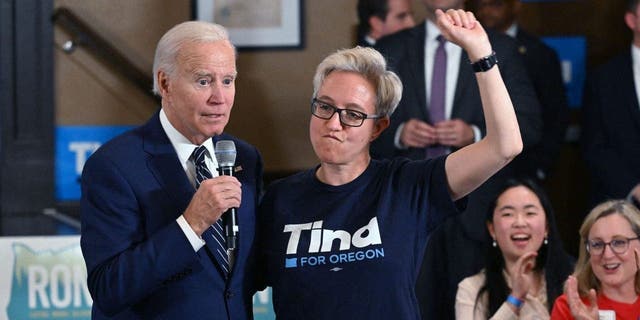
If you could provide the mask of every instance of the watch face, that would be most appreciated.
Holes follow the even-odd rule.
[[[498,61],[495,52],[492,53],[492,54],[486,57],[485,57],[474,63],[472,65],[474,72],[484,72],[490,70]]]

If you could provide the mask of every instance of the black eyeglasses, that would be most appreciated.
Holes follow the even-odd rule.
[[[380,115],[368,115],[365,113],[359,111],[348,109],[341,109],[334,106],[328,103],[319,100],[314,98],[311,102],[311,111],[313,115],[317,117],[326,120],[330,120],[337,111],[339,117],[340,123],[346,126],[354,127],[358,127],[362,125],[366,119],[376,119],[384,117]]]
[[[606,246],[609,245],[612,251],[617,254],[624,254],[628,249],[630,241],[640,239],[640,237],[630,238],[618,237],[613,239],[609,242],[605,242],[601,240],[587,240],[585,244],[587,252],[593,255],[599,255],[603,254]]]

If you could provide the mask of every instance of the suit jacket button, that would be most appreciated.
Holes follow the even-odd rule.
[[[231,299],[232,298],[234,294],[229,290],[227,290],[225,294],[225,295],[227,299]]]

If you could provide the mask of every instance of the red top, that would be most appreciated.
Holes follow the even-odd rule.
[[[632,304],[618,302],[610,299],[603,294],[597,296],[597,303],[600,310],[614,310],[616,315],[616,320],[640,320],[640,297]],[[551,315],[551,320],[573,320],[574,318],[571,314],[565,293],[557,298],[554,304]],[[580,298],[586,306],[590,305],[587,297]]]

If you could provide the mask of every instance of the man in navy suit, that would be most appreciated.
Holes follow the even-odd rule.
[[[82,227],[81,245],[88,272],[88,286],[94,301],[92,319],[251,319],[253,286],[251,253],[254,239],[255,214],[262,178],[262,159],[256,148],[223,132],[229,118],[235,95],[236,54],[224,27],[206,22],[186,22],[173,27],[159,40],[154,61],[154,91],[162,96],[162,107],[147,123],[108,142],[93,154],[87,162],[83,170],[81,207]],[[213,257],[215,253],[203,239],[206,232],[229,208],[237,208],[239,239],[234,255],[235,261],[228,270]],[[218,176],[214,145],[217,140],[233,140],[237,150],[234,176]],[[205,146],[204,161],[214,177],[203,181],[195,176],[197,165],[192,158],[194,148]]]
[[[569,112],[559,59],[555,51],[535,36],[529,33],[518,25],[516,21],[522,5],[519,0],[476,0],[476,15],[479,21],[485,26],[506,34],[515,39],[518,44],[518,53],[521,57],[541,105],[543,125],[542,136],[540,142],[526,150],[513,161],[519,175],[524,176],[541,181],[547,178],[559,156],[569,118]]]
[[[371,145],[372,156],[378,158],[407,157],[413,159],[426,159],[430,148],[446,149],[445,154],[478,141],[487,134],[477,82],[468,57],[461,48],[451,43],[444,44],[447,57],[445,88],[445,120],[436,122],[431,120],[429,105],[435,52],[439,46],[437,38],[440,33],[435,25],[435,9],[463,9],[464,0],[422,0],[427,9],[427,20],[413,28],[401,31],[378,40],[375,47],[386,57],[391,67],[401,78],[404,88],[401,101],[391,118],[390,126]],[[428,243],[416,291],[424,319],[449,319],[454,317],[454,303],[458,282],[465,278],[478,272],[484,263],[483,242],[486,232],[484,221],[485,212],[503,180],[515,173],[513,166],[508,165],[469,195],[466,209],[463,213],[445,221],[441,227],[433,232]],[[516,50],[515,41],[504,35],[487,32],[498,60],[500,71],[513,103],[525,148],[538,142],[541,130],[540,107],[529,79]],[[473,164],[474,159],[469,159],[469,165]]]
[[[417,26],[380,39],[376,44],[375,48],[382,53],[402,79],[404,88],[402,99],[398,108],[392,117],[390,127],[371,145],[374,156],[381,158],[400,156],[416,159],[424,159],[427,148],[438,144],[454,150],[470,144],[482,138],[486,133],[477,85],[468,58],[461,48],[449,43],[445,47],[448,55],[446,104],[448,104],[448,120],[437,124],[431,123],[427,95],[430,78],[425,70],[432,69],[433,53],[437,45],[436,38],[439,32],[433,22],[435,9],[463,8],[464,0],[424,0],[427,10],[427,21]],[[517,53],[515,42],[504,35],[493,33],[488,33],[496,52],[501,68],[501,72],[516,110],[523,139],[525,146],[537,143],[540,137],[541,122],[540,115],[540,106],[530,81]],[[430,61],[425,61],[425,47],[427,56]],[[441,137],[436,138],[436,130]]]
[[[640,5],[638,0],[629,0],[627,10],[624,16],[625,23],[633,33],[633,41],[629,49],[615,57],[592,72],[587,80],[585,88],[582,138],[584,156],[592,177],[592,202],[596,203],[613,198],[625,198],[640,203],[640,106],[638,101],[640,97],[640,43]]]

